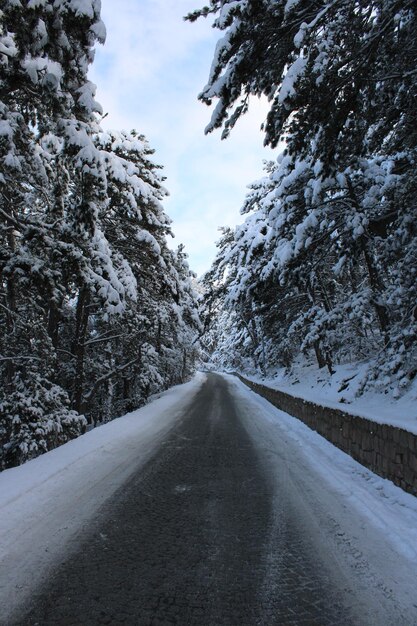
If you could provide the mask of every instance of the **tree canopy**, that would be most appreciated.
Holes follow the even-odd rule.
[[[191,285],[192,276],[182,247],[174,252],[168,245],[170,221],[161,204],[166,194],[160,167],[153,161],[153,152],[145,137],[135,132],[103,131],[100,127],[101,106],[95,101],[95,88],[86,75],[94,57],[94,45],[105,40],[105,28],[100,18],[100,0],[3,0],[0,4],[0,322],[0,469],[18,464],[83,432],[88,424],[105,421],[139,406],[153,393],[186,379],[193,369],[200,323],[196,311],[196,296]]]
[[[289,365],[299,353],[313,350],[320,366],[356,359],[371,360],[367,382],[392,383],[398,395],[417,374],[416,185],[417,20],[414,2],[334,0],[311,2],[300,0],[219,0],[187,16],[191,20],[214,15],[214,26],[221,31],[208,81],[199,98],[208,105],[217,100],[207,132],[222,126],[224,138],[247,110],[252,96],[265,96],[271,105],[264,126],[265,142],[280,149],[277,161],[266,165],[266,176],[253,184],[242,211],[247,216],[245,222],[221,244],[213,272],[206,277],[211,298],[221,290],[222,307],[234,310],[236,333],[246,332],[247,339],[238,343],[243,357],[253,353],[257,366],[279,363]],[[248,323],[259,332],[249,332]]]

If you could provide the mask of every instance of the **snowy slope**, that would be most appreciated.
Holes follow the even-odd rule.
[[[75,535],[104,502],[140,466],[146,462],[205,380],[204,374],[197,374],[191,382],[171,389],[147,406],[93,430],[78,438],[19,467],[4,471],[0,475],[0,624],[7,624],[12,608],[25,600],[37,585],[41,584],[50,568],[75,542]]]
[[[242,375],[253,381],[320,405],[339,409],[377,422],[390,424],[417,434],[417,380],[398,400],[393,396],[393,392],[388,383],[385,389],[367,391],[356,398],[356,392],[367,367],[367,364],[360,365],[356,364],[334,366],[335,372],[332,376],[324,369],[318,369],[316,365],[307,365],[303,362],[294,366],[291,372],[287,374],[284,369],[278,371],[275,376],[271,376],[264,378],[243,373]]]

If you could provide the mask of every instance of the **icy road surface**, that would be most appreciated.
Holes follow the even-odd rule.
[[[52,478],[66,502],[43,499],[43,523],[65,513],[73,520],[72,532],[52,533],[49,543],[39,520],[19,538],[17,531],[13,551],[1,562],[0,599],[21,608],[0,622],[10,624],[175,624],[191,626],[290,625],[417,625],[417,554],[417,500],[372,474],[297,421],[274,408],[231,377],[209,375],[204,384],[202,378],[170,397],[176,408],[167,414],[167,396],[145,408],[154,418],[144,447],[141,429],[124,436],[130,472],[118,439],[123,437],[112,424],[114,440],[108,454],[119,457],[110,474],[99,470],[107,462],[101,447],[94,453],[94,431],[90,434],[91,459],[96,460],[96,471],[90,461],[88,476],[78,471],[76,486],[64,476],[84,459],[76,459]],[[40,536],[43,550],[56,555],[48,561],[49,577],[42,559],[44,573],[39,581],[33,567]],[[90,509],[76,494],[87,490],[90,495]],[[31,492],[16,497],[23,511]],[[21,544],[29,550],[29,566],[21,553]],[[112,497],[106,499],[103,486],[108,481]],[[15,587],[23,585],[27,592],[20,596]],[[82,525],[76,518],[81,501]],[[30,572],[33,580],[24,580],[21,575]],[[9,574],[16,592],[10,594]]]

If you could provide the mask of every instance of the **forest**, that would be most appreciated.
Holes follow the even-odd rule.
[[[171,222],[162,205],[167,192],[162,171],[145,136],[139,131],[104,131],[100,125],[104,114],[88,76],[96,44],[106,40],[99,0],[1,0],[0,9],[0,469],[16,466],[79,435],[90,428],[140,407],[151,395],[188,379],[202,359],[215,368],[266,374],[308,358],[331,374],[339,363],[367,363],[358,392],[389,387],[397,399],[411,386],[417,374],[417,167],[417,6],[410,0],[215,0],[185,17],[190,23],[205,17],[220,32],[208,80],[198,98],[213,109],[206,133],[219,129],[225,140],[256,98],[266,98],[270,108],[262,129],[266,144],[276,149],[277,159],[265,162],[264,177],[252,183],[241,211],[242,223],[236,228],[224,227],[213,266],[197,283],[183,246],[171,248]]]
[[[277,148],[278,160],[265,163],[265,176],[252,184],[241,211],[245,221],[235,229],[224,228],[214,264],[203,280],[207,294],[204,315],[206,345],[218,366],[267,373],[282,367],[290,369],[296,360],[311,357],[331,374],[339,363],[367,363],[358,391],[373,388],[384,393],[389,387],[397,399],[409,388],[417,373],[417,243],[416,239],[417,193],[417,24],[415,3],[395,0],[362,1],[246,0],[227,2],[213,0],[210,5],[187,16],[190,21],[214,15],[214,27],[222,31],[215,53],[208,83],[198,97],[208,106],[217,101],[206,133],[221,128],[226,139],[241,116],[247,112],[252,97],[266,97],[270,107],[263,129],[266,144]]]
[[[196,341],[200,328],[192,279],[183,247],[173,250],[167,245],[171,235],[170,220],[161,204],[166,195],[161,170],[145,137],[137,132],[103,132],[100,127],[102,109],[95,99],[95,87],[87,78],[95,44],[106,38],[98,1],[4,1],[0,3],[0,74],[1,86],[0,123],[0,382],[0,469],[17,465],[81,434],[87,428],[137,408],[151,395],[189,378],[197,354]]]

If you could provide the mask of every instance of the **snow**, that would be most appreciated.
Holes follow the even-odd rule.
[[[219,28],[223,29],[227,27],[230,16],[236,9],[245,4],[240,1],[242,0],[233,0],[225,4],[221,7],[219,16],[216,21]]]
[[[293,10],[298,4],[299,4],[300,0],[287,0],[284,10],[284,14],[286,14]]]
[[[149,244],[153,251],[159,256],[161,253],[161,248],[155,238],[152,234],[145,230],[141,230],[136,233],[136,238],[139,242],[143,242]]]
[[[197,374],[191,382],[170,389],[145,407],[93,430],[78,438],[19,467],[7,470],[0,474],[0,624],[9,623],[11,611],[27,599],[46,577],[49,569],[67,551],[74,547],[76,534],[106,500],[127,480],[129,476],[147,461],[205,380],[205,374]]]
[[[306,59],[300,56],[295,60],[289,68],[283,80],[278,96],[278,102],[282,105],[289,96],[294,96],[296,92],[295,88],[295,84],[303,73],[305,69],[306,65]]]
[[[95,100],[96,90],[97,88],[95,84],[90,81],[86,81],[77,91],[79,95],[78,100],[79,105],[89,112],[96,112],[102,115],[103,111],[102,106]]]
[[[226,375],[243,423],[260,454],[260,461],[267,463],[277,480],[283,480],[312,540],[321,542],[324,549],[335,555],[352,588],[361,593],[368,611],[377,607],[370,621],[365,616],[357,624],[417,624],[415,584],[417,577],[417,499],[369,471],[296,419],[281,411],[251,391],[234,376]],[[52,565],[77,548],[77,536],[103,503],[150,458],[205,381],[205,375],[200,373],[189,383],[169,390],[145,407],[96,429],[20,467],[4,471],[0,476],[0,623],[10,623],[13,608],[25,601],[45,581]],[[393,621],[391,615],[399,616],[398,610],[405,621]]]
[[[17,47],[16,47],[14,39],[10,36],[0,36],[0,53],[8,57],[13,57],[17,55],[18,51]]]
[[[320,405],[341,410],[379,423],[390,424],[417,434],[417,382],[405,393],[399,399],[395,399],[395,386],[391,387],[388,380],[385,389],[366,391],[359,397],[354,396],[368,367],[368,363],[338,365],[334,366],[335,373],[331,376],[326,369],[318,369],[316,365],[308,365],[302,362],[297,362],[289,374],[283,368],[274,375],[265,378],[243,374],[250,380]]]
[[[300,49],[302,45],[305,38],[307,28],[307,24],[306,23],[302,23],[299,30],[296,35],[295,35],[293,40],[295,48]]]
[[[33,9],[35,9],[39,7],[44,7],[46,4],[46,0],[29,0],[28,4],[28,8]]]
[[[417,597],[415,583],[417,579],[417,499],[390,482],[372,473],[300,421],[277,409],[266,400],[254,393],[234,376],[226,375],[232,392],[238,403],[239,413],[262,458],[267,458],[276,473],[277,480],[283,480],[287,490],[291,491],[306,525],[306,531],[312,536],[317,534],[317,540],[322,542],[324,549],[336,556],[350,586],[356,586],[363,599],[363,605],[371,614],[367,617],[362,614],[359,624],[417,624]],[[399,613],[405,621],[397,621]]]
[[[55,79],[56,87],[60,85],[64,73],[61,64],[43,57],[33,58],[27,56],[21,63],[23,69],[25,69],[33,83],[37,84],[43,75],[51,76]]]
[[[9,138],[10,140],[13,136],[13,129],[9,121],[7,120],[0,120],[0,136]]]
[[[76,15],[81,17],[86,16],[92,19],[95,15],[95,13],[99,8],[99,3],[95,0],[70,0],[69,5],[71,9]]]
[[[105,25],[103,21],[99,20],[94,24],[93,25],[90,29],[95,35],[100,43],[103,44],[105,43],[106,37],[107,34]]]
[[[108,313],[112,315],[124,313],[126,305],[125,298],[127,297],[135,301],[137,297],[137,283],[133,271],[126,261],[117,252],[112,250],[109,243],[104,234],[99,228],[96,228],[90,243],[90,252],[96,265],[96,269],[87,268],[85,275],[88,281],[95,285],[96,291],[103,300]]]

